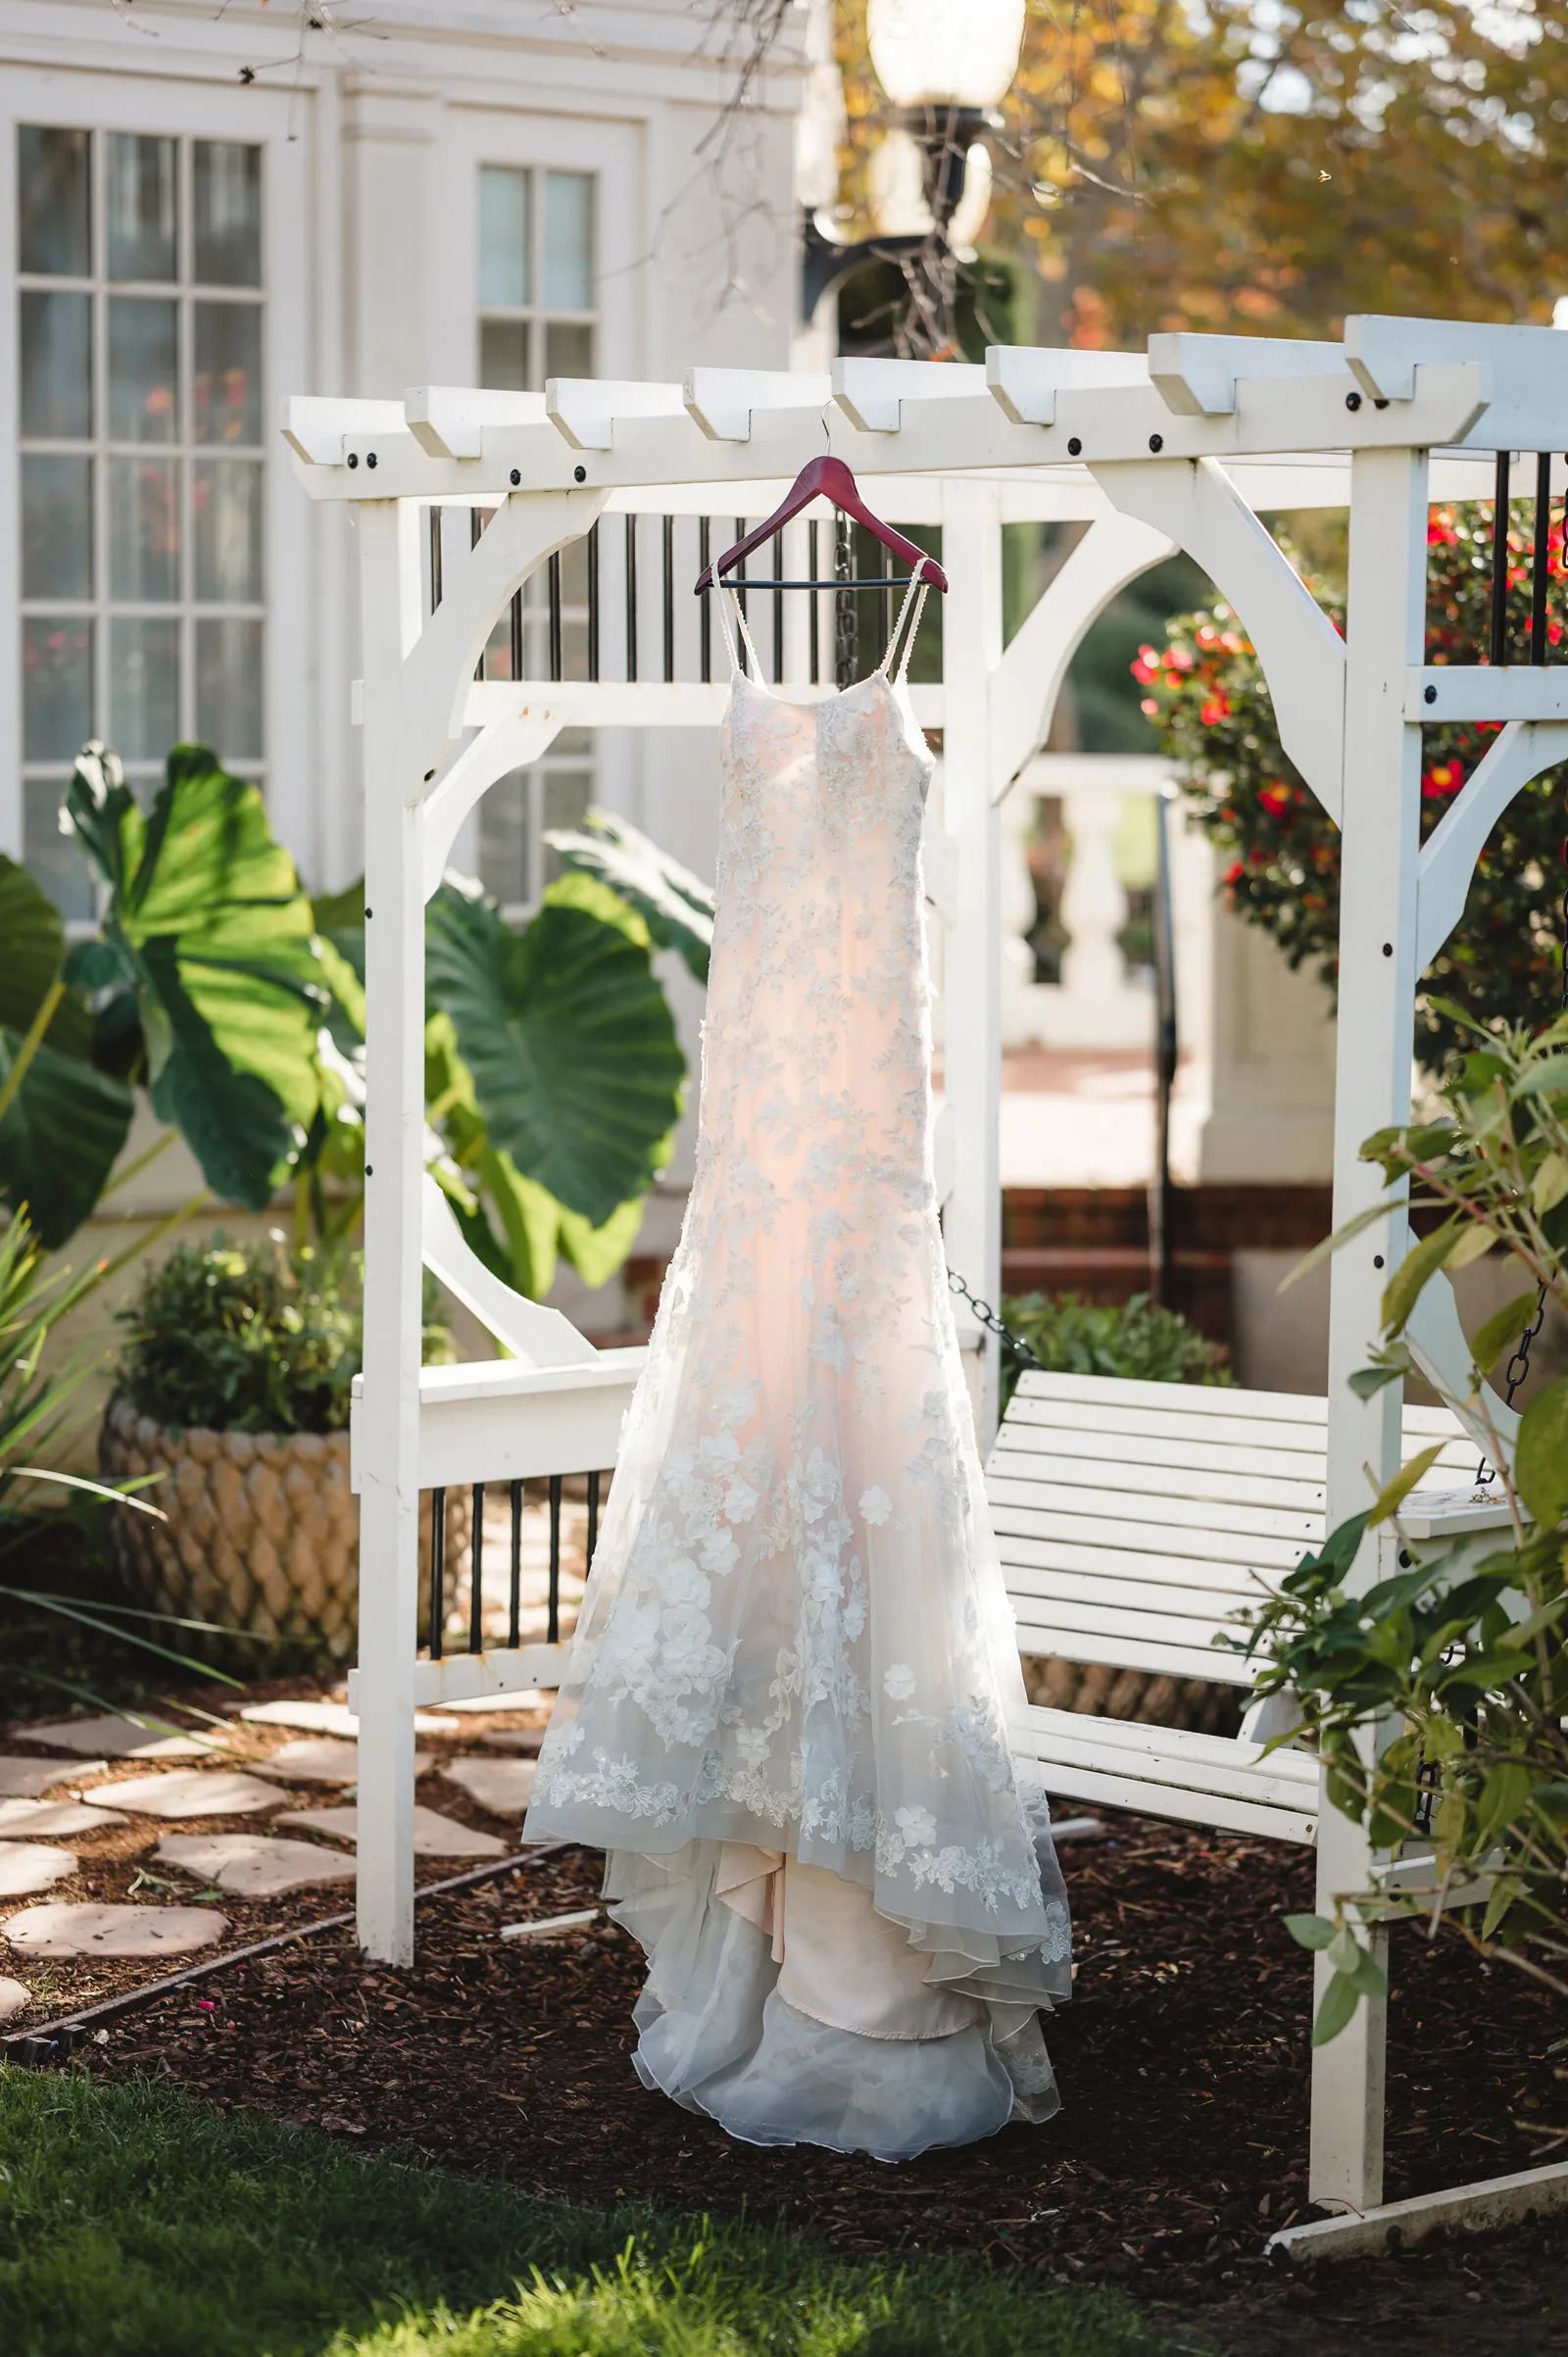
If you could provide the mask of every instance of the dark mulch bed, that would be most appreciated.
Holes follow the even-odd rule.
[[[1260,2254],[1266,2234],[1304,2206],[1308,1976],[1278,1916],[1310,1901],[1310,1862],[1278,1848],[1121,1819],[1107,1841],[1067,1852],[1081,1961],[1076,1999],[1051,2031],[1066,2107],[1056,2123],[894,2169],[826,2153],[747,2148],[637,2086],[628,2061],[640,1954],[612,1927],[545,1944],[501,1942],[499,1925],[584,1905],[597,1893],[598,1860],[579,1851],[538,1861],[516,1877],[420,1906],[418,1964],[410,1976],[364,1966],[346,1934],[331,1934],[160,2000],[87,2049],[93,2071],[167,2073],[220,2103],[259,2106],[378,2147],[404,2149],[592,2203],[643,2198],[681,2213],[747,2211],[808,2228],[846,2252],[964,2247],[1072,2283],[1116,2282],[1202,2344],[1270,2356],[1345,2349],[1352,2333],[1389,2356],[1449,2348],[1512,2357],[1568,2348],[1568,2236],[1547,2228],[1300,2279],[1272,2276]],[[1389,2137],[1391,2197],[1562,2157],[1547,2132],[1568,2126],[1568,2083],[1553,2088],[1544,2049],[1565,2026],[1521,1976],[1481,1970],[1457,1945],[1402,1935],[1396,1955]]]

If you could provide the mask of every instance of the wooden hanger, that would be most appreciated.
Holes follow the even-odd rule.
[[[696,581],[694,595],[719,586],[720,577],[801,514],[817,496],[823,497],[873,535],[877,541],[911,566],[910,578],[920,578],[945,595],[950,584],[938,562],[869,511],[860,497],[853,472],[840,457],[819,454],[808,463],[775,513],[705,568]],[[867,587],[884,589],[898,584],[878,576],[865,582],[833,579],[790,581],[746,581],[745,588],[790,588],[838,589]]]

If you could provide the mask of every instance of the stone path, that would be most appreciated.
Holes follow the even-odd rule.
[[[54,1903],[26,1909],[6,1919],[1,1929],[12,1946],[24,1953],[57,1957],[99,1956],[129,1957],[183,1954],[216,1943],[227,1929],[227,1919],[221,1913],[198,1907],[122,1904]]]
[[[106,1788],[106,1794],[135,1813],[170,1819],[252,1813],[278,1805],[287,1796],[275,1787],[239,1772],[193,1771],[137,1778]]]
[[[123,1824],[125,1819],[117,1809],[77,1802],[18,1798],[0,1800],[0,1841],[45,1839],[102,1830],[107,1826]]]
[[[105,1769],[108,1763],[106,1757],[76,1761],[44,1761],[9,1755],[0,1757],[0,1798],[40,1796],[69,1779],[73,1782]]]
[[[448,1764],[442,1771],[443,1776],[466,1792],[476,1804],[493,1814],[521,1818],[528,1801],[537,1765],[533,1760],[457,1759]]]
[[[13,1841],[0,1846],[0,1898],[32,1895],[49,1889],[75,1870],[77,1862],[74,1852],[44,1842]]]
[[[493,1836],[471,1830],[436,1811],[416,1804],[414,1810],[414,1850],[416,1855],[461,1858],[482,1858],[506,1854],[506,1843]],[[274,1821],[277,1825],[289,1825],[331,1835],[351,1842],[357,1841],[357,1808],[351,1804],[283,1814]]]
[[[480,1735],[479,1740],[486,1746],[537,1755],[542,1743],[545,1730],[541,1728],[490,1730]]]
[[[358,1743],[329,1737],[296,1739],[287,1743],[270,1755],[266,1763],[268,1773],[282,1776],[286,1782],[303,1781],[346,1785],[358,1782]],[[426,1774],[432,1765],[431,1753],[415,1752],[415,1776]]]
[[[356,1739],[359,1731],[359,1718],[344,1702],[310,1700],[282,1700],[248,1706],[237,1714],[244,1721],[257,1724],[288,1727],[322,1736]],[[414,1715],[415,1735],[452,1735],[458,1731],[450,1720],[421,1710]]]
[[[122,1716],[105,1716],[52,1724],[15,1726],[13,1734],[24,1733],[28,1741],[54,1748],[114,1758],[189,1758],[207,1756],[227,1746],[220,1731],[209,1737],[166,1736]]]
[[[0,2024],[8,2021],[30,2001],[30,1992],[23,1983],[6,1976],[0,1976]]]
[[[353,1861],[311,1842],[254,1835],[232,1834],[203,1837],[166,1836],[157,1845],[155,1856],[235,1896],[274,1897],[317,1885],[349,1881],[355,1872]]]

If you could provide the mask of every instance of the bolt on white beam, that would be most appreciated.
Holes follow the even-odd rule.
[[[973,396],[986,391],[986,369],[979,365],[915,362],[853,357],[834,360],[831,378],[833,398],[849,420],[862,432],[895,433],[901,429],[903,401],[918,402]]]
[[[1346,351],[1334,343],[1174,332],[1150,335],[1147,358],[1148,375],[1173,414],[1188,417],[1234,415],[1239,381],[1268,378],[1293,378],[1337,372],[1346,367]]]
[[[613,448],[615,421],[660,417],[682,417],[686,415],[682,384],[602,379],[548,379],[545,386],[545,411],[549,419],[567,442],[578,449],[608,451]]]
[[[833,396],[832,378],[827,372],[745,370],[699,367],[687,370],[683,382],[685,408],[710,440],[747,442],[751,439],[753,412],[760,409],[822,412]]]
[[[1004,414],[1016,423],[1050,425],[1055,421],[1056,394],[1063,388],[1115,384],[1149,384],[1150,365],[1145,354],[1081,350],[1065,347],[987,347],[985,366],[987,385]]]

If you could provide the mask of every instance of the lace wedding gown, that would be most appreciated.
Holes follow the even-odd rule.
[[[732,666],[696,1181],[624,1435],[585,1605],[536,1773],[527,1836],[576,1839],[607,1850],[606,1899],[649,1956],[635,2065],[643,2080],[755,2143],[811,2142],[896,2160],[1058,2108],[1040,2018],[1070,1991],[1068,1912],[1042,1796],[1021,1797],[1008,1752],[1007,1709],[1024,1698],[1013,1629],[986,1511],[934,1198],[920,834],[931,763],[891,663],[909,598],[881,667],[830,700],[796,705]]]

